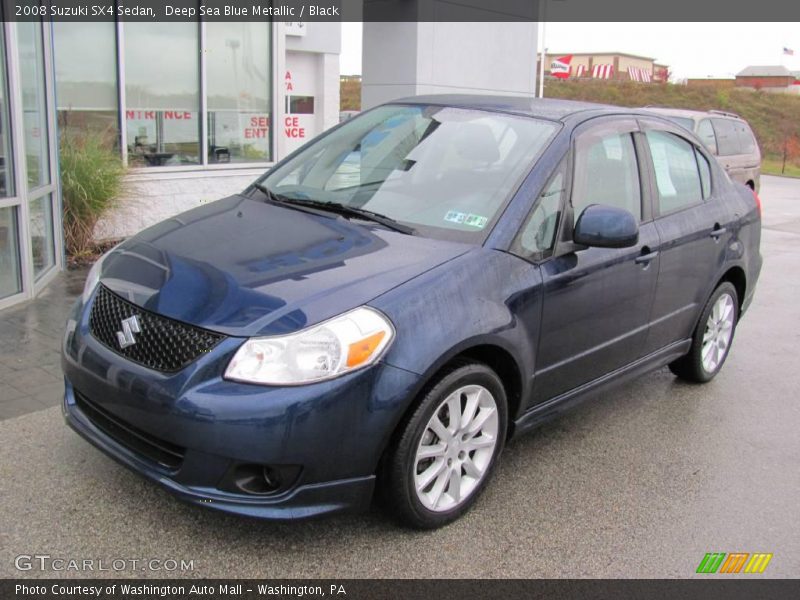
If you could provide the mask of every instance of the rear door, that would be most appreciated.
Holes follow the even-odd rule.
[[[554,255],[541,263],[544,289],[540,336],[534,380],[534,403],[542,402],[578,387],[634,361],[641,353],[658,272],[658,256],[654,251],[659,241],[650,213],[648,187],[640,169],[634,133],[638,130],[636,120],[628,118],[604,118],[591,120],[576,131],[568,179],[570,184],[558,243]],[[572,240],[573,226],[582,212],[589,204],[603,204],[626,208],[640,220],[640,237],[637,245],[623,249],[591,248],[575,249]]]
[[[722,186],[717,186],[713,180],[710,159],[690,140],[679,129],[661,122],[641,120],[643,146],[654,187],[654,216],[659,238],[659,276],[644,352],[649,353],[690,336],[709,289],[724,259],[726,246],[731,234],[732,220],[720,196]]]

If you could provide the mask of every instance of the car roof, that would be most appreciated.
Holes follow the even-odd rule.
[[[558,99],[536,98],[513,96],[468,94],[435,94],[408,97],[393,100],[388,104],[413,104],[447,106],[478,110],[485,110],[541,118],[558,121],[564,121],[574,115],[587,112],[617,114],[621,113],[632,114],[640,112],[636,109],[586,102]]]
[[[695,120],[702,118],[712,117],[717,118],[726,119],[743,120],[739,116],[732,113],[720,111],[704,111],[685,109],[662,107],[656,107],[649,106],[641,108],[641,110],[667,116],[671,116],[689,118]]]

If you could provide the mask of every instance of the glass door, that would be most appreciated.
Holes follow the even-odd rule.
[[[38,281],[57,265],[54,219],[53,193],[50,153],[51,148],[47,82],[48,66],[45,55],[44,28],[40,22],[17,22],[17,38],[24,147],[24,166],[27,191],[28,226],[34,281]]]
[[[52,59],[49,24],[38,22],[4,22],[0,27],[0,309],[21,300],[31,298],[55,276],[63,263],[60,208],[54,137],[55,126],[52,85]]]
[[[15,197],[13,153],[11,147],[11,133],[9,103],[6,39],[4,29],[0,28],[0,302],[23,293],[22,264],[20,258],[19,200]]]

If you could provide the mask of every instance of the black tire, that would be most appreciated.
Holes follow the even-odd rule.
[[[494,371],[481,363],[471,362],[459,362],[440,376],[425,390],[408,417],[401,423],[388,454],[380,483],[383,502],[392,515],[405,525],[419,529],[434,529],[454,521],[471,508],[488,482],[504,446],[507,428],[507,397],[502,383]],[[466,385],[478,385],[488,390],[494,399],[498,416],[496,442],[493,453],[483,476],[471,492],[451,509],[438,511],[426,507],[418,496],[415,485],[416,453],[434,413],[443,409],[442,405],[453,392]]]
[[[709,298],[701,314],[692,337],[692,344],[688,353],[682,357],[670,363],[669,368],[676,376],[687,381],[699,383],[705,383],[711,380],[721,369],[729,353],[734,337],[739,315],[738,295],[735,287],[729,282],[722,282],[714,291]],[[733,321],[730,339],[722,357],[713,369],[709,371],[704,367],[702,356],[703,340],[711,312],[718,299],[725,294],[729,295],[733,301]]]

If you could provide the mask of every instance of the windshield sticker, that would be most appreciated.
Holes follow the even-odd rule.
[[[444,218],[445,221],[482,229],[488,224],[488,217],[470,213],[469,214],[457,211],[448,211]]]
[[[455,223],[463,224],[466,218],[467,218],[467,214],[462,212],[454,211],[450,211],[445,215],[444,220]]]
[[[488,222],[488,218],[480,215],[473,214],[469,214],[463,224],[475,227],[481,229],[485,227]]]

